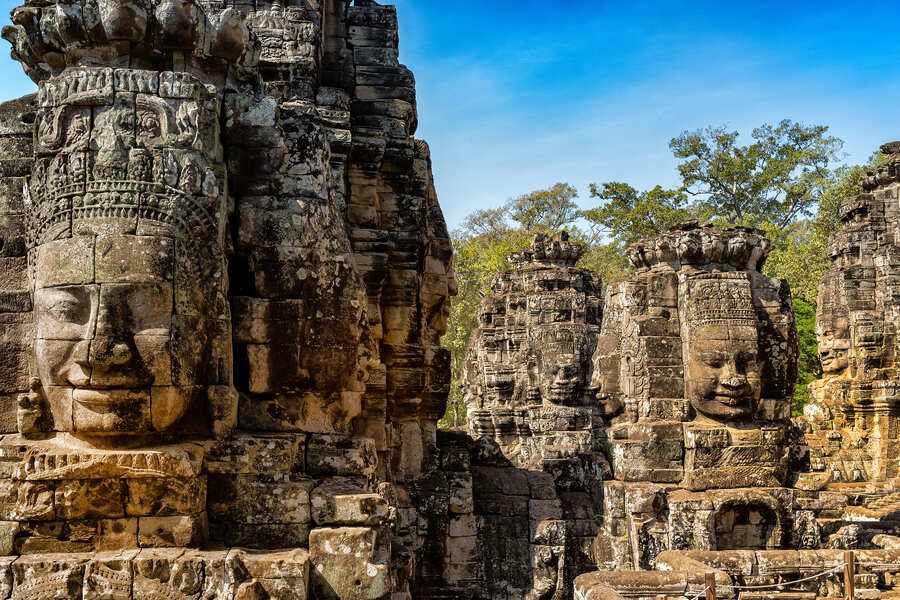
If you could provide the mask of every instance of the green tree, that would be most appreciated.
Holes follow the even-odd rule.
[[[773,245],[763,269],[764,274],[786,280],[790,286],[793,300],[800,299],[815,306],[819,282],[828,265],[827,253],[828,235],[818,224],[817,220],[806,219],[792,224],[784,228],[778,228],[770,223],[762,223],[761,227]]]
[[[590,185],[590,197],[599,199],[603,203],[596,208],[584,211],[583,216],[590,224],[594,232],[610,240],[615,247],[621,248],[644,237],[665,232],[673,225],[690,218],[692,213],[687,204],[687,196],[683,191],[667,189],[657,186],[648,191],[638,191],[629,184],[620,182],[608,182]]]
[[[670,149],[681,162],[678,167],[685,191],[697,200],[698,205],[714,217],[729,223],[756,226],[768,222],[778,228],[786,227],[799,218],[812,216],[819,198],[832,180],[830,165],[839,160],[843,144],[841,140],[827,134],[828,126],[807,126],[784,119],[776,126],[765,124],[752,131],[752,143],[743,146],[739,142],[739,133],[722,127],[712,127],[692,132],[686,131],[670,141]]]
[[[578,207],[574,200],[577,196],[577,189],[567,183],[558,183],[547,189],[537,190],[518,197],[508,202],[506,206],[507,214],[511,220],[518,224],[519,228],[529,231],[548,231],[555,232],[569,225],[579,218],[580,212]]]
[[[626,255],[615,244],[596,244],[587,246],[586,251],[578,265],[583,268],[595,271],[600,275],[604,288],[609,283],[625,276],[630,268]]]
[[[802,414],[803,406],[809,401],[808,384],[822,376],[821,364],[818,356],[817,341],[815,334],[815,305],[801,298],[793,297],[793,304],[799,337],[800,354],[797,384],[792,404],[792,416],[798,416]]]

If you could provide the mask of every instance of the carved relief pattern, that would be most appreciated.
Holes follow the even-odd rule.
[[[897,298],[895,287],[896,259],[900,242],[895,222],[898,213],[897,168],[900,146],[892,142],[881,147],[886,159],[863,176],[864,194],[843,200],[841,207],[841,228],[831,236],[828,250],[830,265],[820,284],[816,318],[816,329],[824,378],[809,384],[811,402],[804,408],[804,419],[811,456],[810,461],[817,480],[840,482],[877,481],[897,476],[898,468],[893,459],[900,443],[900,433],[896,414],[898,387],[896,380]]]

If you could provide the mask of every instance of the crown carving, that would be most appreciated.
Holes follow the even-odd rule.
[[[169,70],[182,63],[203,60],[203,72],[213,75],[238,72],[257,63],[259,50],[242,9],[204,0],[163,0],[156,2],[149,0],[30,0],[12,11],[12,25],[3,28],[1,36],[12,44],[12,58],[22,63],[27,74],[37,83],[70,67],[85,66],[138,67],[154,70]]]
[[[584,247],[580,244],[569,241],[569,234],[564,231],[551,235],[537,233],[533,238],[530,248],[524,251],[513,253],[508,258],[515,268],[520,268],[529,263],[570,266],[574,266],[584,253]]]
[[[753,304],[750,282],[745,272],[718,272],[711,274],[702,274],[689,278],[687,282],[686,305],[686,318],[688,323],[695,326],[728,324],[729,325],[746,325],[756,327],[757,317]]]
[[[35,127],[36,157],[31,176],[23,189],[29,247],[76,234],[80,230],[117,219],[128,230],[180,239],[195,249],[215,248],[221,232],[224,174],[214,160],[216,148],[205,141],[205,134],[216,125],[217,115],[213,93],[190,74],[182,73],[83,68],[72,69],[41,84],[38,99],[40,108]],[[138,92],[123,94],[120,103],[115,100],[121,92]]]
[[[761,230],[741,226],[719,229],[710,224],[699,225],[697,221],[690,221],[674,226],[669,232],[644,239],[629,246],[626,252],[631,265],[636,269],[648,269],[661,265],[665,265],[677,270],[686,265],[699,266],[710,264],[726,264],[742,270],[757,271],[761,269],[771,248],[771,244]]]

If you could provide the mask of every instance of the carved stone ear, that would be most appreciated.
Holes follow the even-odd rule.
[[[215,385],[207,387],[207,398],[214,437],[219,440],[229,437],[236,427],[238,411],[238,391],[231,385]]]
[[[29,379],[29,393],[18,396],[17,419],[17,426],[18,432],[24,435],[40,433],[48,430],[46,415],[44,408],[45,404],[42,391],[40,379],[33,377]]]

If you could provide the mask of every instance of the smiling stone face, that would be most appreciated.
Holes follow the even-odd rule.
[[[38,373],[58,430],[92,434],[146,433],[165,430],[182,416],[189,405],[193,388],[191,377],[197,375],[205,354],[206,330],[199,321],[176,313],[173,274],[173,240],[141,236],[117,235],[68,238],[38,248],[36,287],[34,293],[35,327],[34,355]],[[115,267],[123,261],[132,266],[125,273]]]
[[[823,372],[829,375],[836,376],[845,373],[849,364],[849,356],[851,344],[851,336],[849,318],[849,311],[843,295],[843,277],[840,271],[834,270],[828,270],[825,275],[820,285],[817,306],[815,331],[818,341],[818,350]]]
[[[736,326],[727,328],[721,325],[696,327],[691,334],[695,337],[691,342],[686,364],[686,393],[692,405],[698,413],[714,419],[738,420],[753,417],[760,397],[760,367],[758,363],[756,331],[754,327]]]
[[[744,420],[752,419],[757,410],[761,394],[760,375],[762,370],[758,353],[758,326],[751,295],[750,282],[744,274],[727,272],[695,276],[686,280],[682,299],[683,331],[686,397],[700,416],[719,421]]]
[[[35,330],[33,347],[35,371],[52,414],[53,430],[87,436],[142,435],[169,430],[187,411],[194,396],[229,380],[230,356],[220,349],[213,358],[212,346],[227,337],[222,221],[224,196],[217,105],[207,89],[187,74],[97,68],[65,73],[42,84],[35,133],[36,165],[28,182],[26,206],[28,213]]]
[[[540,384],[541,398],[545,403],[567,406],[576,405],[580,399],[580,394],[582,387],[582,368],[577,356],[571,355],[544,356]]]

